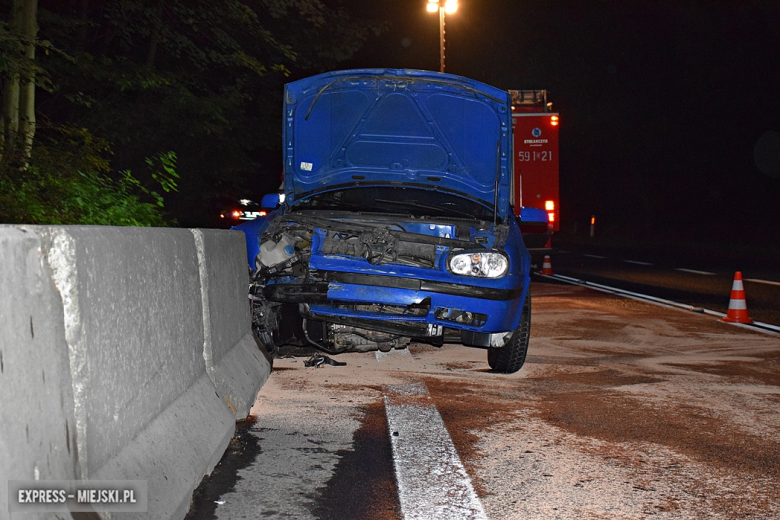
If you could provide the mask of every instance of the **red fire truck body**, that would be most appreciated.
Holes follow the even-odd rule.
[[[542,223],[540,218],[523,218],[522,227],[527,247],[534,248],[543,247],[538,242],[545,244],[551,232],[560,230],[559,183],[559,115],[551,110],[552,103],[548,103],[546,90],[509,90],[512,100],[512,113],[514,144],[514,171],[512,193],[512,202],[516,214],[521,216],[521,208],[533,208],[546,211],[549,222]],[[541,211],[529,212],[524,213],[542,215]]]

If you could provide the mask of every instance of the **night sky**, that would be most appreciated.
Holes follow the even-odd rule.
[[[561,113],[561,218],[565,231],[583,231],[591,214],[597,214],[608,232],[632,238],[708,239],[714,236],[760,243],[780,241],[780,21],[780,1],[754,1],[460,0],[458,12],[446,18],[446,72],[473,78],[506,89],[547,89],[555,111]],[[346,67],[385,67],[439,70],[438,16],[425,11],[425,0],[349,0],[349,9],[362,17],[389,20],[390,30],[370,43]],[[766,173],[757,167],[754,155],[760,139],[759,161]]]

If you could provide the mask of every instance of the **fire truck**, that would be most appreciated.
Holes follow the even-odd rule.
[[[515,214],[521,217],[521,229],[526,246],[533,253],[542,254],[551,250],[551,234],[560,229],[559,186],[559,141],[558,137],[559,121],[559,114],[552,111],[552,103],[547,101],[547,90],[510,90],[512,106],[512,118],[514,142],[514,170],[511,199]]]

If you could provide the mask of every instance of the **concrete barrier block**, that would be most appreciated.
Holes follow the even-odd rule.
[[[235,231],[209,230],[192,229],[198,251],[200,275],[203,287],[202,302],[204,313],[204,357],[207,369],[220,395],[238,420],[247,417],[258,392],[269,376],[271,369],[271,358],[254,340],[251,331],[251,312],[247,296],[249,283],[248,267],[244,261],[246,248],[243,233]]]
[[[65,332],[70,358],[79,465],[82,477],[121,480],[147,476],[159,510],[150,508],[147,518],[171,518],[227,446],[234,429],[234,419],[224,403],[215,401],[213,384],[207,379],[204,360],[204,323],[197,249],[192,233],[187,230],[77,226],[33,226],[29,228],[39,234],[49,271],[62,299]],[[175,479],[157,478],[153,467],[171,462],[167,452],[175,442],[183,449],[197,454],[181,465]],[[207,397],[211,404],[197,403]],[[183,486],[189,490],[182,496]]]
[[[9,518],[6,480],[61,479],[69,480],[78,478],[76,428],[67,343],[65,339],[62,305],[59,296],[42,264],[41,242],[37,234],[2,225],[0,229],[0,339],[0,520]],[[26,518],[45,517],[27,513]]]
[[[241,420],[247,417],[256,399],[258,391],[267,380],[271,371],[271,358],[265,351],[263,347],[259,346],[251,332],[249,332],[223,356],[209,373],[220,395],[234,414],[236,420]]]
[[[150,491],[148,514],[122,514],[130,518],[184,518],[193,489],[220,459],[234,431],[235,418],[245,418],[271,368],[270,359],[253,339],[247,290],[249,282],[241,233],[224,231],[73,226],[0,226],[0,370],[0,478],[25,480],[34,479],[146,480]],[[6,503],[7,486],[0,485],[0,503]],[[1,508],[0,519],[6,518],[7,509]]]
[[[129,519],[183,519],[189,509],[192,494],[205,474],[209,474],[220,460],[235,431],[235,419],[215,391],[211,380],[205,372],[191,387],[160,414],[128,446],[91,476],[95,480],[146,480],[148,488],[148,513],[122,513],[119,517]]]

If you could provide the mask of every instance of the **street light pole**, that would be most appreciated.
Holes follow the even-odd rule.
[[[438,11],[439,15],[440,43],[440,72],[445,72],[445,14],[452,14],[457,11],[458,0],[428,0],[427,7],[427,11],[432,13]]]
[[[443,73],[445,72],[445,15],[444,6],[440,4],[439,9],[439,17],[440,39],[440,72]]]

